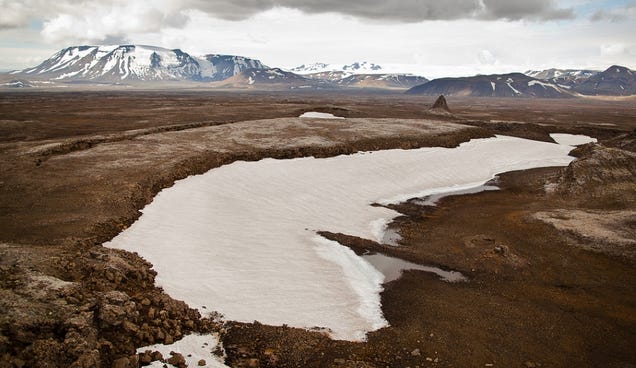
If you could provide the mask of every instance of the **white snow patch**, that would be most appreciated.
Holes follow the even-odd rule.
[[[65,73],[53,79],[58,80],[59,80],[72,77],[75,76],[81,72],[82,72],[81,70],[79,71],[72,72],[68,73]]]
[[[510,84],[514,82],[515,81],[511,78],[508,78],[506,82],[506,83],[510,89],[511,89],[517,94],[521,94],[521,92],[516,89]]]
[[[496,90],[496,85],[495,83],[491,81],[491,83],[490,81],[493,92]]]
[[[537,80],[533,80],[528,82],[528,86],[539,85],[540,85],[544,88],[552,88],[558,91],[558,89],[555,85],[547,83],[542,82]]]
[[[204,359],[207,363],[202,367],[215,368],[224,368],[228,367],[223,362],[221,358],[211,352],[219,345],[219,340],[217,335],[200,335],[192,334],[184,337],[180,340],[170,345],[159,344],[142,347],[137,349],[137,353],[143,353],[147,350],[155,351],[159,351],[165,359],[171,358],[170,351],[182,354],[186,361],[186,364],[190,367],[198,367],[199,360]],[[167,364],[168,367],[173,367],[172,365],[158,361],[155,361],[147,367],[160,368]]]
[[[267,324],[311,328],[315,326],[328,328],[336,339],[361,340],[365,334],[387,324],[380,312],[379,295],[383,278],[345,248],[316,236],[318,230],[341,233],[368,239],[374,239],[373,225],[376,221],[393,219],[400,214],[387,208],[370,205],[374,203],[386,203],[388,199],[417,197],[413,193],[432,193],[485,182],[502,172],[546,166],[565,166],[574,158],[567,155],[571,147],[510,137],[499,136],[494,138],[473,140],[451,149],[438,147],[413,150],[390,150],[319,159],[311,157],[286,160],[265,159],[257,162],[237,162],[211,170],[203,175],[191,176],[160,192],[150,204],[143,209],[141,218],[105,246],[137,252],[153,264],[158,273],[156,281],[173,297],[184,301],[193,307],[220,311],[227,319],[248,322],[256,320]]]
[[[343,274],[348,285],[355,293],[359,302],[353,301],[351,308],[355,307],[357,314],[354,319],[363,319],[372,323],[370,327],[365,323],[358,326],[352,325],[348,328],[353,328],[353,330],[347,338],[352,340],[361,341],[365,339],[367,330],[373,331],[388,326],[388,322],[384,319],[380,305],[380,294],[383,289],[381,285],[384,281],[384,275],[362,258],[358,256],[350,249],[338,243],[316,235],[312,240],[318,245],[315,249],[317,254],[324,259],[340,266]],[[334,335],[340,332],[330,327]]]
[[[559,144],[569,146],[575,146],[595,142],[597,142],[597,139],[590,137],[586,135],[577,135],[561,133],[553,133],[549,135],[553,140]]]
[[[256,82],[255,81],[251,75],[249,78],[248,76],[248,85],[252,85]]]
[[[300,114],[300,118],[305,118],[324,119],[344,119],[343,117],[339,117],[329,113],[315,112],[306,112],[301,115]]]

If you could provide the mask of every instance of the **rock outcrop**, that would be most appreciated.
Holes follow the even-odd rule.
[[[576,197],[586,202],[586,207],[607,206],[614,208],[632,208],[636,202],[636,153],[628,150],[612,147],[608,147],[602,144],[588,144],[579,147],[572,151],[571,155],[579,157],[563,170],[557,184],[556,191],[569,197]],[[622,146],[620,142],[612,142],[618,146]]]

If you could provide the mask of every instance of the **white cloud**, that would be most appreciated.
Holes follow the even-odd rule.
[[[483,65],[494,65],[498,63],[498,61],[494,55],[488,50],[484,49],[479,52],[477,58],[479,62]]]
[[[617,43],[619,44],[604,44],[600,46],[600,55],[604,57],[616,57],[630,54],[630,48],[624,44]]]
[[[130,40],[130,35],[157,32],[167,29],[183,27],[189,19],[174,2],[169,0],[159,0],[152,3],[120,0],[115,0],[108,2],[86,2],[77,7],[65,6],[62,12],[44,22],[42,32],[44,39],[52,43],[104,43],[108,41],[120,43]]]

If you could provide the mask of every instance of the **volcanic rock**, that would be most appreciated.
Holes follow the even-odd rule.
[[[431,108],[431,110],[436,110],[441,111],[450,112],[447,102],[444,96],[445,95],[440,95],[435,102]]]

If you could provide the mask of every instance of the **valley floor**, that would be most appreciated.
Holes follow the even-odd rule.
[[[44,366],[51,367],[135,367],[147,358],[136,355],[135,348],[156,343],[170,343],[192,332],[220,334],[228,366],[345,367],[572,367],[636,367],[636,274],[634,253],[636,188],[636,107],[629,102],[588,100],[449,99],[453,115],[435,115],[426,110],[433,100],[395,94],[270,94],[153,92],[3,93],[0,100],[0,367]],[[501,134],[551,142],[550,133],[585,134],[599,139],[599,144],[576,149],[572,154],[579,158],[567,168],[549,168],[512,172],[498,177],[500,190],[443,198],[435,208],[408,202],[390,206],[402,214],[391,226],[403,236],[397,248],[342,234],[322,233],[359,253],[376,252],[423,264],[460,271],[470,279],[467,283],[442,283],[429,273],[412,271],[384,286],[382,308],[390,327],[370,333],[365,343],[332,340],[317,331],[200,318],[199,312],[172,298],[154,285],[155,273],[139,255],[100,246],[136,221],[140,209],[176,180],[238,160],[257,160],[263,158],[326,157],[368,150],[438,146],[453,147],[468,140]],[[349,118],[338,122],[295,119],[305,111],[322,111]]]

